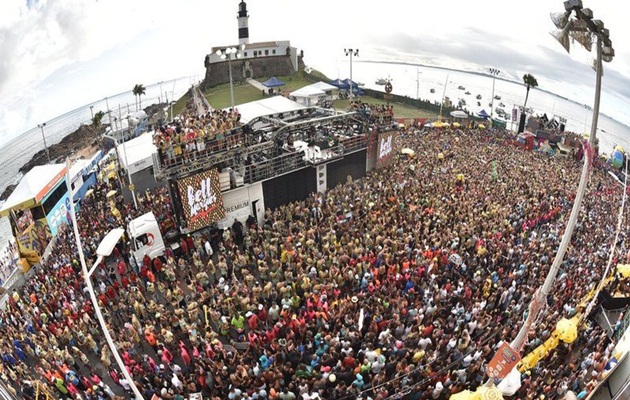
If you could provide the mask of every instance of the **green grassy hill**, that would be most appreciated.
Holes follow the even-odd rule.
[[[310,74],[306,74],[302,69],[294,74],[287,76],[276,77],[286,83],[280,89],[285,96],[296,90],[309,85],[319,80],[326,82],[331,80],[320,72],[315,70]],[[231,102],[230,95],[230,86],[228,83],[219,85],[204,92],[205,97],[213,108],[225,108],[230,107]],[[260,90],[249,84],[245,83],[233,85],[234,99],[236,106],[265,98]],[[434,119],[438,116],[435,112],[412,107],[404,104],[394,103],[394,115],[398,118],[423,118]],[[174,106],[174,111],[175,115],[181,114],[188,100],[188,94],[187,94],[179,99]],[[333,106],[339,110],[345,110],[348,108],[349,100],[333,100]],[[387,101],[367,96],[362,96],[361,99],[365,102],[371,104],[387,104]],[[263,82],[271,77],[256,78],[259,82]]]

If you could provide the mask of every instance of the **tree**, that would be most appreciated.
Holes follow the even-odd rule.
[[[96,133],[99,133],[100,127],[101,129],[102,119],[105,114],[103,111],[99,111],[93,116],[92,121],[92,125]]]
[[[538,82],[534,76],[530,74],[524,74],[523,77],[523,81],[526,87],[526,95],[523,107],[520,118],[518,130],[519,133],[523,132],[525,127],[526,111],[526,107],[528,99],[530,88],[535,88],[538,86]]]
[[[526,86],[526,95],[524,104],[523,108],[525,109],[527,104],[530,88],[534,88],[538,87],[538,83],[536,78],[533,75],[529,74],[525,74],[523,77],[523,81]]]
[[[142,109],[141,108],[141,96],[146,94],[146,88],[141,84],[136,84],[133,88],[132,92],[137,98],[136,106],[136,110]]]

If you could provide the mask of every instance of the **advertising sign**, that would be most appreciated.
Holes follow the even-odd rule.
[[[521,358],[519,354],[505,341],[499,348],[487,366],[486,371],[489,378],[496,384],[502,379],[517,365]]]
[[[377,167],[380,167],[387,163],[393,159],[396,152],[394,148],[395,147],[394,143],[395,139],[396,131],[390,131],[379,134],[378,138],[377,151]]]
[[[43,218],[36,221],[28,229],[17,236],[17,240],[19,251],[22,257],[26,258],[31,265],[39,261],[39,258],[43,253],[51,239],[52,235],[46,219]]]
[[[70,199],[67,192],[57,203],[50,211],[46,216],[52,235],[55,236],[60,225],[63,224],[67,224],[70,219]]]
[[[219,176],[216,169],[212,169],[178,180],[177,185],[181,200],[182,209],[187,223],[188,230],[193,231],[203,228],[225,217],[225,211],[220,189]]]
[[[251,213],[250,199],[247,187],[239,189],[229,192],[223,194],[223,205],[225,212],[225,217],[218,222],[218,226],[224,229],[231,226],[235,218],[244,223]]]

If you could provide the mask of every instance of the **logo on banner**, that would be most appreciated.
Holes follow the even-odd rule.
[[[393,136],[391,135],[386,138],[381,139],[379,154],[379,159],[382,158],[386,157],[391,154],[392,150],[392,140]]]
[[[217,170],[210,170],[182,179],[177,182],[182,202],[184,214],[190,230],[197,230],[221,219],[225,216],[225,212],[221,195]]]

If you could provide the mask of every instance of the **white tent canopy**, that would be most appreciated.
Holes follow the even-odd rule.
[[[290,96],[300,97],[304,97],[319,96],[325,95],[325,92],[319,89],[314,87],[311,85],[300,88],[300,89],[297,90],[290,93]]]
[[[308,86],[324,91],[325,92],[326,92],[340,89],[336,87],[325,82],[319,81]]]
[[[57,184],[61,180],[65,177],[66,168],[65,164],[47,164],[49,165],[36,166],[24,175],[17,186],[0,209],[0,216],[6,216],[12,208],[17,208],[24,209],[32,207],[41,201]]]
[[[118,145],[117,149],[119,156],[121,165],[126,169],[129,164],[129,173],[133,174],[153,165],[152,154],[157,152],[157,148],[153,142],[152,132],[146,132],[138,137]]]
[[[244,124],[248,123],[255,118],[262,116],[305,109],[306,107],[283,96],[274,96],[256,101],[242,104],[238,106],[238,110],[241,116],[240,121]]]

